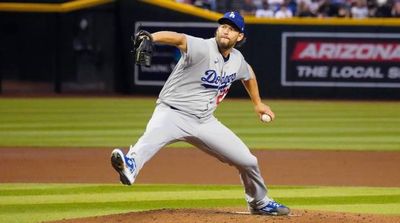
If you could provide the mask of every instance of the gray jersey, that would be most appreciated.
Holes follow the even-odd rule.
[[[176,108],[184,112],[194,115],[199,118],[206,118],[213,114],[217,106],[223,99],[226,95],[231,85],[234,81],[243,79],[247,81],[251,77],[247,63],[240,52],[234,48],[230,54],[229,59],[226,63],[219,51],[215,38],[208,39],[204,39],[186,35],[187,39],[187,52],[182,54],[181,58],[169,77],[160,93],[157,103],[163,103]]]

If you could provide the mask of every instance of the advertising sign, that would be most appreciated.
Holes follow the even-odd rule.
[[[152,60],[152,64],[150,67],[140,66],[141,67],[135,65],[134,74],[134,85],[155,86],[163,86],[165,82],[180,58],[181,54],[178,48],[170,46],[156,44],[154,48]],[[135,22],[135,31],[139,27],[151,33],[164,30],[173,31],[204,38],[210,38],[214,36],[214,33],[217,27],[217,23],[183,22]]]
[[[334,33],[306,32],[284,32],[282,35],[281,82],[282,86],[321,87],[360,87],[383,88],[400,88],[400,34],[364,33]]]

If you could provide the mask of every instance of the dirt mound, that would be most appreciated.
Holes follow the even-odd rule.
[[[160,210],[156,210],[140,212],[134,212],[122,214],[75,219],[66,220],[51,222],[54,223],[137,223],[215,223],[287,223],[378,223],[396,223],[400,222],[400,216],[390,216],[358,214],[341,213],[313,211],[294,210],[290,216],[267,216],[251,215],[247,212],[243,212],[243,210],[225,209],[164,209]]]

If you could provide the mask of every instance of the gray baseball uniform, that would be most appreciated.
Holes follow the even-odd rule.
[[[249,80],[250,76],[248,65],[240,52],[235,49],[231,52],[228,61],[224,60],[220,53],[215,39],[202,39],[187,35],[187,52],[182,52],[182,56],[166,82],[159,96],[156,107],[143,135],[129,151],[127,156],[135,159],[137,170],[140,171],[144,164],[156,154],[162,147],[177,141],[185,141],[216,157],[220,160],[234,166],[238,169],[243,184],[245,188],[246,199],[251,207],[261,207],[271,200],[266,196],[267,190],[258,167],[257,158],[251,154],[247,146],[229,129],[212,116],[217,106],[224,98],[233,82],[237,80]]]

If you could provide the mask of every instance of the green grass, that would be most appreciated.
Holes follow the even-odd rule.
[[[241,186],[233,186],[223,185],[218,186],[164,185],[135,185],[131,187],[116,185],[69,184],[0,184],[0,222],[12,223],[37,222],[67,218],[71,218],[155,209],[168,208],[199,208],[236,207],[246,209],[246,204],[243,197],[243,190]],[[270,195],[279,201],[286,204],[294,209],[306,209],[363,213],[388,214],[400,215],[400,188],[339,187],[292,187],[276,186],[270,188]]]
[[[334,150],[385,150],[400,151],[400,102],[377,102],[289,101],[273,100],[268,102],[278,117],[272,124],[262,124],[256,117],[251,104],[249,100],[226,100],[220,106],[216,113],[217,117],[243,139],[250,148],[279,149],[311,149]],[[27,146],[44,147],[104,147],[127,146],[134,143],[143,132],[153,110],[156,99],[120,98],[40,98],[24,99],[0,98],[0,147],[13,146],[23,147]],[[179,147],[188,146],[187,143],[172,144]]]

